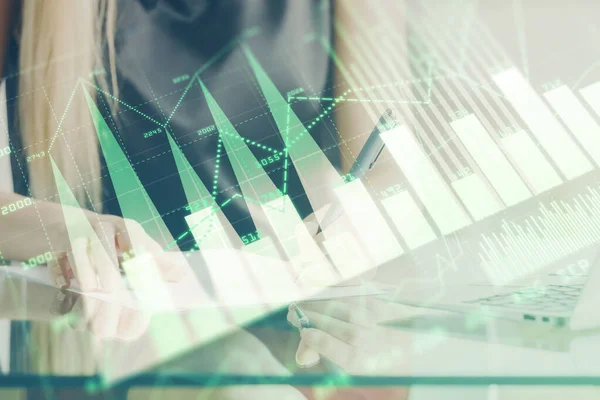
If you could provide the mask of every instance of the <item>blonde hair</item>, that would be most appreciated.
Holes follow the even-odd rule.
[[[101,199],[100,159],[97,139],[81,85],[94,94],[93,87],[80,79],[88,80],[93,71],[103,66],[103,45],[107,44],[113,91],[117,88],[116,81],[114,40],[116,20],[116,0],[55,0],[51,1],[27,0],[23,2],[20,43],[19,122],[26,156],[41,155],[28,163],[30,191],[34,197],[45,198],[54,193],[54,182],[49,154],[54,159],[75,194],[81,205],[100,211]],[[104,75],[100,75],[98,83],[104,90],[108,85]]]

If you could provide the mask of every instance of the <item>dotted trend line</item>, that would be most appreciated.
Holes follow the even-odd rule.
[[[220,168],[220,164],[222,152],[223,144],[221,136],[219,136],[217,147],[217,150],[215,166],[215,171],[213,181],[213,186],[212,195],[213,199],[217,196],[218,188],[218,181]]]
[[[212,207],[212,212],[182,234],[177,238],[167,245],[163,250],[167,251],[168,250],[176,245],[180,241],[191,233],[205,221],[209,218],[216,217],[217,212],[225,207],[230,203],[237,197],[243,197],[239,194],[236,194],[227,200],[217,207]],[[206,238],[211,231],[214,226],[214,218],[209,225],[207,232],[203,236],[200,241],[196,240],[195,245],[190,250],[199,250],[199,242]]]
[[[72,91],[66,107],[65,110],[62,115],[60,121],[54,134],[52,137],[48,150],[48,153],[50,153],[54,144],[55,141],[61,129],[66,116],[74,98],[76,91],[80,84],[80,81],[78,80],[75,86]],[[46,94],[46,98],[47,96],[45,90],[44,89],[44,93]]]

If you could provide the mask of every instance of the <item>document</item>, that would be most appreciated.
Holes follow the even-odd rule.
[[[231,249],[224,249],[186,254],[189,264],[177,282],[154,281],[149,267],[148,276],[140,275],[135,278],[123,276],[123,288],[113,292],[86,292],[85,296],[135,309],[150,309],[156,311],[176,310],[180,311],[208,307],[249,307],[263,305],[273,309],[290,303],[311,300],[323,300],[359,296],[381,295],[387,293],[378,287],[369,283],[343,287],[340,282],[333,281],[328,284],[318,280],[298,279],[290,262]],[[15,263],[10,266],[2,267],[4,273],[51,286],[55,286],[46,267],[42,266],[28,268]],[[76,281],[72,281],[69,291],[82,293]]]

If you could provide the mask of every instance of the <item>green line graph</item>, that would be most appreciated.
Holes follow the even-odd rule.
[[[140,222],[150,235],[169,247],[190,233],[185,233],[175,240],[171,238],[164,222],[136,174],[132,164],[121,148],[118,142],[97,107],[87,87],[91,85],[100,93],[108,96],[127,109],[135,112],[159,126],[165,128],[169,120],[191,88],[197,83],[202,89],[218,129],[219,139],[213,189],[209,191],[195,172],[174,140],[165,129],[186,197],[188,205],[198,202],[203,202],[220,208],[228,205],[234,198],[233,196],[218,207],[214,201],[218,181],[220,153],[222,145],[229,156],[246,202],[264,205],[259,199],[261,193],[280,192],[263,169],[253,167],[259,164],[247,145],[286,155],[285,170],[290,165],[287,156],[298,161],[296,166],[306,179],[316,175],[314,158],[320,158],[319,164],[328,166],[330,175],[342,182],[340,177],[311,137],[306,134],[322,117],[332,110],[332,105],[306,127],[302,123],[291,109],[290,102],[285,100],[248,48],[244,46],[244,51],[256,76],[280,131],[286,133],[284,139],[289,145],[282,150],[276,150],[241,137],[198,76],[202,69],[196,73],[173,110],[166,123],[162,123],[88,82],[82,81],[72,90],[71,99],[79,88],[83,90],[103,154],[105,155],[107,164],[124,217]],[[283,186],[285,190],[287,184],[287,171],[285,172]],[[67,106],[63,119],[68,111]]]
[[[176,163],[177,168],[187,200],[188,206],[198,202],[210,205],[214,202],[212,195],[203,183],[190,164],[179,147],[175,142],[171,135],[167,134],[171,150]]]
[[[245,52],[268,102],[269,107],[284,138],[288,145],[281,150],[273,149],[240,136],[232,122],[226,116],[199,77],[188,84],[188,89],[198,83],[204,94],[218,129],[219,141],[212,193],[207,189],[185,157],[179,146],[165,129],[186,197],[188,205],[198,202],[213,206],[218,210],[228,205],[237,197],[241,197],[248,203],[264,205],[259,199],[261,193],[280,192],[262,168],[253,168],[259,163],[247,146],[253,146],[263,150],[276,152],[284,156],[284,178],[282,195],[286,193],[287,181],[288,156],[299,159],[300,171],[305,166],[304,176],[310,176],[308,165],[314,164],[312,157],[318,157],[329,167],[330,175],[341,182],[339,175],[327,160],[320,148],[307,133],[325,116],[332,111],[337,103],[344,101],[344,97],[333,99],[333,104],[325,108],[323,112],[305,127],[300,120],[291,109],[292,100],[303,100],[300,96],[285,100],[248,48],[245,48]],[[179,241],[188,236],[193,227],[174,240],[170,237],[167,228],[136,174],[133,165],[123,152],[84,84],[78,84],[71,95],[73,97],[77,89],[83,89],[102,150],[106,157],[109,174],[113,180],[124,217],[133,219],[141,223],[154,238],[161,238],[167,249],[171,248]],[[243,195],[236,195],[219,205],[214,202],[219,172],[219,153],[222,144],[231,161],[242,191]],[[117,101],[129,110],[133,110],[162,128],[168,123],[161,123],[88,82],[80,81]],[[247,176],[248,171],[254,171],[254,176]]]
[[[124,218],[132,219],[140,223],[151,237],[163,244],[171,241],[171,234],[134,170],[97,107],[89,92],[84,88],[87,104],[93,120],[99,143],[105,158],[106,162]]]
[[[110,176],[115,184],[115,190],[125,217],[140,221],[153,237],[161,239],[166,248],[173,247],[179,241],[188,236],[193,227],[175,239],[171,238],[161,216],[147,194],[135,172],[134,166],[124,153],[93,101],[88,88],[94,88],[98,93],[114,100],[126,110],[134,112],[159,127],[163,128],[169,144],[169,150],[173,155],[189,209],[196,203],[219,210],[230,205],[235,198],[241,197],[246,203],[266,206],[260,199],[262,193],[277,193],[285,196],[288,189],[288,168],[293,163],[304,186],[312,206],[316,209],[328,203],[329,199],[323,197],[318,191],[323,187],[334,188],[344,183],[340,175],[329,161],[324,152],[310,135],[310,131],[342,103],[380,103],[429,105],[431,101],[431,85],[437,80],[461,78],[449,72],[447,76],[435,75],[436,71],[430,67],[426,78],[373,85],[369,87],[353,87],[346,90],[340,97],[325,97],[302,95],[284,97],[266,72],[245,41],[257,32],[250,31],[230,43],[193,74],[178,100],[163,123],[89,82],[83,80],[79,81],[71,94],[72,99],[77,89],[84,90],[102,150],[106,157]],[[240,46],[267,104],[269,112],[272,116],[283,139],[284,145],[283,149],[275,149],[243,137],[238,132],[234,123],[225,114],[200,77],[201,73],[237,46]],[[218,138],[212,187],[206,187],[186,158],[171,132],[167,127],[184,100],[196,85],[204,95],[214,121]],[[429,87],[423,100],[406,100],[375,98],[361,95],[371,90],[415,84],[421,82]],[[242,194],[231,197],[218,205],[216,200],[222,156],[227,153]],[[250,147],[282,156],[283,181],[279,189],[251,151]],[[303,123],[293,110],[292,104],[303,101],[318,101],[322,103],[322,112],[312,120]]]
[[[192,210],[192,205],[200,203],[204,208],[209,207],[213,208],[210,218],[232,203],[237,198],[241,198],[249,205],[270,206],[260,199],[262,193],[275,193],[287,199],[289,165],[294,163],[314,209],[319,208],[328,202],[317,189],[324,186],[335,187],[344,183],[340,175],[330,163],[324,153],[328,149],[320,149],[309,132],[322,120],[334,111],[337,105],[348,102],[360,102],[428,105],[431,101],[430,97],[420,101],[391,100],[360,97],[369,90],[409,85],[421,82],[431,85],[434,81],[453,78],[451,74],[444,76],[433,76],[433,69],[427,78],[388,83],[366,87],[351,87],[338,97],[298,96],[283,96],[243,39],[252,36],[247,35],[224,48],[204,66],[195,72],[164,123],[104,91],[92,83],[80,80],[71,94],[72,99],[78,89],[84,90],[92,118],[108,167],[124,216],[140,222],[153,237],[160,239],[165,249],[174,247],[197,227],[193,226],[173,240],[162,219],[136,174],[134,166],[124,153],[91,97],[88,87],[116,101],[125,109],[136,113],[164,130],[172,153],[187,201],[186,209]],[[239,44],[255,77],[285,144],[282,149],[274,149],[241,136],[233,123],[226,115],[199,76],[206,68]],[[167,126],[185,98],[196,85],[204,95],[217,129],[214,134],[218,135],[215,166],[212,187],[207,187],[201,180],[183,153]],[[228,155],[242,194],[233,196],[218,204],[215,200],[217,195],[221,160],[224,153]],[[252,152],[250,147],[282,156],[283,181],[279,190]],[[293,110],[292,104],[303,101],[318,101],[324,103],[322,112],[312,120],[303,123]],[[282,208],[277,212],[285,212],[285,200]],[[68,106],[62,117],[70,110]],[[210,226],[204,236],[210,233]]]
[[[250,197],[259,198],[261,193],[276,192],[277,188],[263,169],[253,167],[259,163],[233,125],[227,117],[205,85],[199,79],[199,82],[206,99],[221,140],[228,155],[241,190],[244,195]]]

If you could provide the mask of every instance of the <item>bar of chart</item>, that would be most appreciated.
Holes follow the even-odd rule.
[[[342,279],[350,279],[359,275],[364,272],[371,264],[369,260],[361,248],[356,239],[350,232],[343,232],[330,239],[325,240],[323,244],[331,260]]]
[[[572,179],[592,170],[594,168],[583,152],[569,134],[555,118],[551,110],[547,107],[539,96],[517,69],[514,68],[494,76],[494,80],[511,104],[527,125],[536,139],[554,161],[560,170],[568,179]]]
[[[271,237],[267,236],[263,236],[258,240],[248,244],[244,246],[244,250],[251,253],[266,257],[276,258],[280,257],[278,250],[275,243]]]
[[[220,210],[213,207],[208,207],[185,217],[186,221],[196,242],[201,249],[217,249],[234,248],[232,242],[226,233],[220,217]]]
[[[294,206],[288,196],[282,196],[263,205],[263,209],[270,225],[275,233],[277,241],[281,244],[285,253],[285,256],[295,264],[298,271],[302,264],[301,255],[308,259],[317,260],[322,257],[321,252],[314,240],[311,236]]]
[[[357,179],[340,187],[335,190],[338,200],[342,206],[347,217],[355,233],[358,237],[358,243],[364,250],[373,267],[382,264],[403,254],[403,250],[361,181]]]
[[[404,239],[410,249],[413,250],[427,243],[434,241],[437,237],[433,230],[409,192],[406,190],[382,200],[382,204],[386,211],[390,220]]]
[[[580,90],[580,92],[583,97],[596,114],[600,116],[600,82],[591,85]]]
[[[531,197],[531,193],[518,174],[476,116],[472,114],[468,116],[452,122],[451,125],[459,138],[473,157],[502,200],[507,206],[511,206]],[[490,211],[494,210],[495,206],[490,206]]]
[[[471,224],[471,220],[428,158],[416,141],[412,133],[405,125],[382,134],[382,139],[386,144],[394,159],[401,169],[440,229],[443,234],[449,234]]]
[[[521,119],[525,121],[527,129],[517,128],[496,138],[488,131],[474,113],[453,120],[449,124],[483,173],[473,173],[452,181],[445,180],[406,126],[381,134],[384,141],[417,197],[405,191],[381,200],[388,222],[394,225],[410,252],[437,239],[433,224],[445,235],[454,232],[566,183],[560,174],[570,181],[592,170],[600,159],[600,125],[584,104],[584,100],[600,117],[600,83],[580,90],[581,98],[565,85],[552,88],[540,97],[516,69],[511,69],[492,77]],[[507,282],[530,273],[549,263],[600,240],[600,221],[597,216],[600,211],[597,192],[592,189],[589,193],[571,202],[554,202],[546,206],[540,205],[540,216],[531,218],[521,225],[504,221],[499,232],[481,237],[482,262],[488,274],[498,283]],[[425,210],[431,217],[430,221],[422,214]]]
[[[572,91],[565,84],[545,93],[544,96],[569,129],[576,137],[590,155],[596,164],[600,166],[600,126],[588,112]]]
[[[487,76],[505,100],[505,113],[511,114],[512,125],[503,125],[495,113],[483,113],[475,107],[452,108],[447,100],[441,100],[442,106],[451,120],[444,120],[442,113],[433,106],[429,117],[421,110],[420,115],[424,120],[420,127],[401,125],[380,135],[404,177],[403,189],[388,197],[373,200],[366,182],[358,179],[333,187],[337,203],[344,211],[346,226],[342,229],[324,231],[325,239],[321,248],[306,229],[290,198],[283,194],[259,206],[264,217],[258,222],[267,234],[243,247],[248,253],[290,261],[294,271],[281,270],[281,281],[291,285],[290,279],[303,275],[307,259],[324,266],[323,248],[341,277],[349,278],[477,224],[485,219],[501,229],[480,236],[481,264],[494,283],[505,283],[535,271],[544,265],[599,240],[600,222],[593,214],[600,209],[594,191],[572,202],[557,202],[532,206],[537,215],[518,223],[499,219],[507,212],[545,193],[580,177],[600,165],[600,83],[575,91],[563,84],[552,86],[540,94],[517,68],[508,68]],[[225,138],[223,142],[242,183],[242,191],[246,197],[255,197],[262,191],[277,191],[265,172],[259,171],[260,185],[252,186],[259,178],[249,176],[244,166],[258,163],[243,141]],[[186,217],[200,249],[235,248],[225,231],[221,219],[208,208]],[[317,155],[321,161],[325,160],[312,144],[307,155],[297,150],[292,159],[297,161]],[[299,173],[303,178],[309,170],[313,177],[318,176],[314,164]],[[315,191],[308,194],[313,206],[322,204]],[[452,146],[442,144],[443,131],[451,136]],[[457,97],[453,94],[448,97],[459,107]],[[328,174],[333,174],[330,163],[326,163]],[[443,128],[431,133],[436,123]],[[313,143],[301,133],[303,140]],[[226,131],[235,132],[231,125]],[[432,91],[439,96],[439,88]]]
[[[451,184],[455,191],[462,200],[466,208],[474,219],[478,221],[499,212],[503,207],[493,196],[491,192],[486,186],[478,175],[473,174],[453,182]]]
[[[509,135],[501,140],[504,147],[511,155],[520,169],[522,170],[527,180],[533,188],[536,194],[539,194],[562,184],[562,180],[552,166],[540,151],[538,147],[523,129]]]

